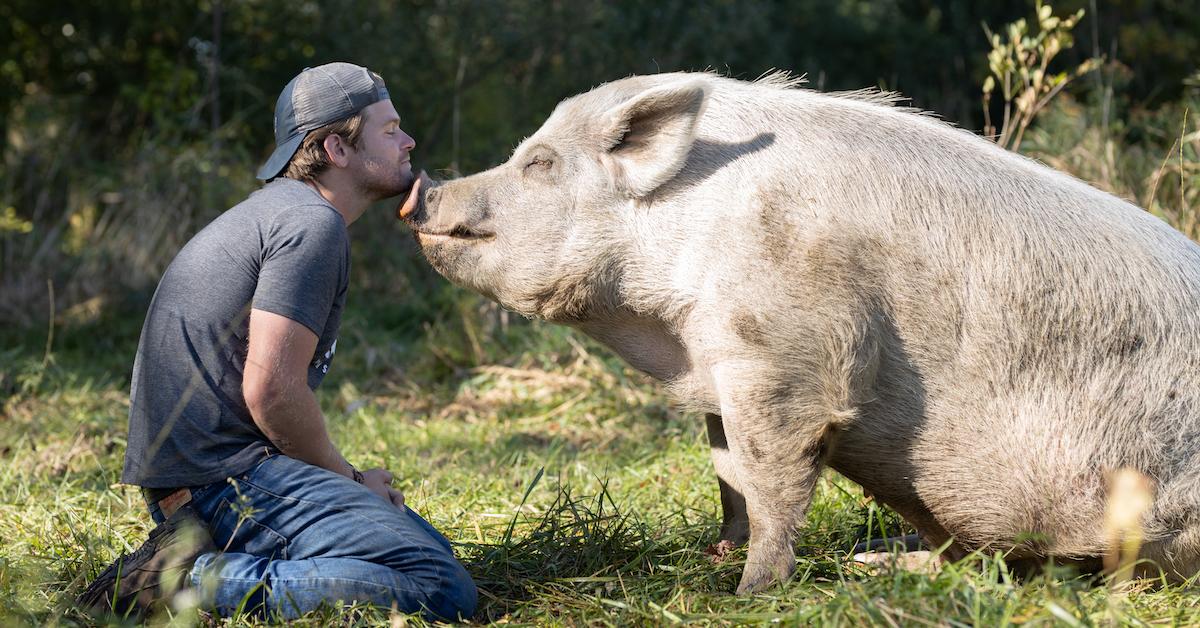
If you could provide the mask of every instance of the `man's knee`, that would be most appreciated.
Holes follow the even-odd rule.
[[[428,595],[432,606],[427,610],[439,619],[447,621],[454,621],[470,619],[476,612],[478,601],[477,589],[472,579],[465,569],[455,560],[445,569],[437,585],[437,590]]]

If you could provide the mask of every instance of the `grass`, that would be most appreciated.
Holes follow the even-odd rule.
[[[710,469],[702,418],[672,411],[657,387],[584,338],[559,327],[503,319],[479,300],[452,288],[436,289],[420,326],[359,308],[349,311],[337,362],[320,394],[336,441],[358,466],[386,466],[395,472],[410,504],[450,538],[482,591],[477,623],[557,625],[761,624],[898,625],[1200,624],[1200,602],[1193,589],[1140,587],[1118,595],[1078,577],[1053,573],[1017,582],[997,556],[976,555],[931,575],[899,570],[870,573],[847,559],[856,540],[907,531],[898,517],[863,497],[856,485],[827,471],[797,543],[797,574],[789,583],[750,598],[732,596],[746,554],[740,549],[718,563],[703,550],[716,539],[720,516],[715,473]],[[44,331],[5,339],[0,387],[5,392],[0,503],[0,625],[40,625],[91,623],[71,607],[74,595],[115,556],[136,547],[151,527],[135,489],[118,484],[127,408],[127,374],[141,318],[135,315],[61,330],[47,361]],[[380,608],[316,611],[298,623],[311,626],[422,623]],[[215,621],[192,610],[155,620],[175,624],[255,625],[247,616]]]

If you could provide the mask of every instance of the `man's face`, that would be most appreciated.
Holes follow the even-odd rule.
[[[414,182],[409,153],[415,146],[415,141],[399,127],[400,117],[390,100],[382,100],[363,109],[365,115],[363,132],[358,146],[354,151],[351,166],[362,189],[373,199],[379,200],[399,195],[408,191]]]

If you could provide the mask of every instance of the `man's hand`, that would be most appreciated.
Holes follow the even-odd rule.
[[[404,496],[402,492],[390,486],[394,476],[388,471],[381,468],[376,469],[370,469],[362,472],[363,478],[363,484],[372,491],[398,508],[404,508]]]

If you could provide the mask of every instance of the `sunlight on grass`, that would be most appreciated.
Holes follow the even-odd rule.
[[[463,368],[445,382],[367,383],[353,367],[332,380],[321,395],[336,439],[353,461],[392,468],[411,505],[447,534],[481,589],[478,622],[567,625],[690,624],[966,625],[1139,623],[1136,616],[1177,624],[1200,623],[1200,608],[1188,589],[1133,587],[1123,592],[1120,606],[1108,604],[1108,589],[1056,571],[1024,581],[1014,581],[1000,556],[974,555],[930,575],[886,569],[872,574],[849,560],[849,550],[857,540],[909,532],[897,515],[864,497],[855,484],[827,471],[797,543],[797,575],[791,582],[749,598],[732,596],[746,554],[740,548],[719,562],[703,550],[716,540],[720,506],[701,419],[670,410],[658,388],[583,338],[557,328],[535,324],[519,329],[518,359]],[[71,607],[73,596],[112,558],[137,546],[151,527],[136,490],[118,484],[128,398],[122,380],[61,356],[34,386],[6,401],[6,467],[0,471],[0,624],[89,623]],[[422,620],[362,606],[310,613],[299,625],[420,625]],[[174,624],[258,625],[262,621],[243,616],[219,621],[187,609],[169,620]],[[348,343],[346,364],[363,364],[368,345]]]

